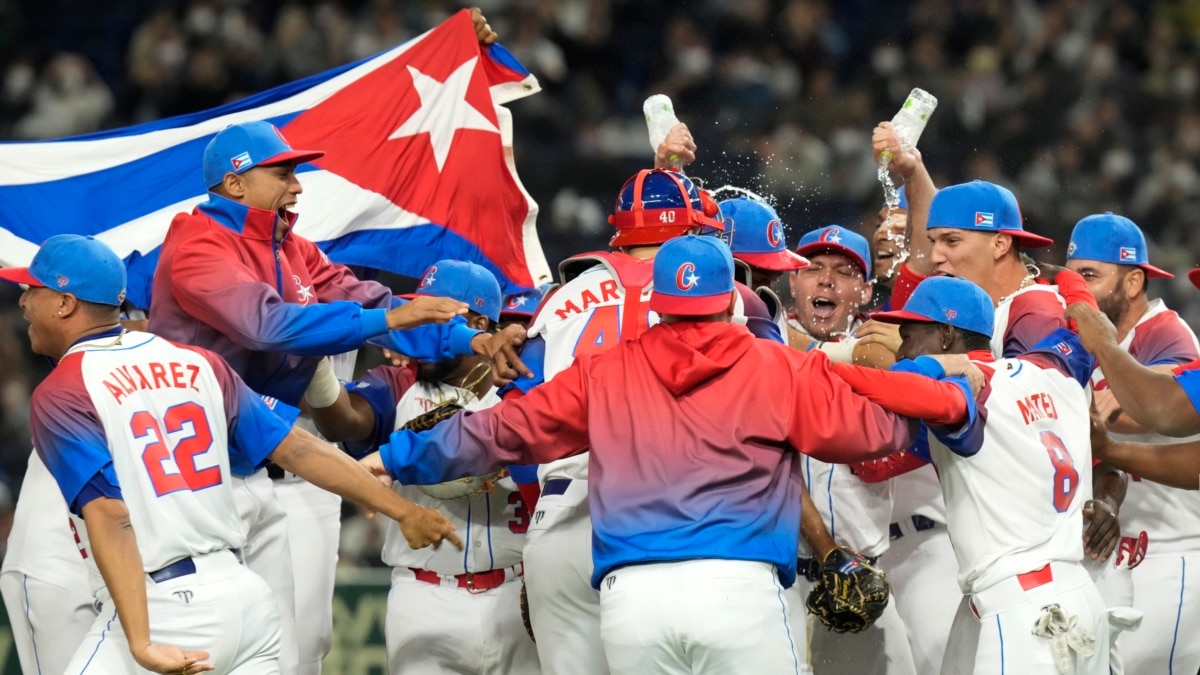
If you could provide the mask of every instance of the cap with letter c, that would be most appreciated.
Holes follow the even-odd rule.
[[[653,270],[653,290],[648,308],[662,315],[704,316],[719,313],[729,307],[734,286],[734,264],[732,254],[726,244],[717,237],[688,235],[671,239],[664,243],[655,256]]]

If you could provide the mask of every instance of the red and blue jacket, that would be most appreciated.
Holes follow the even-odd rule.
[[[387,331],[386,310],[404,303],[378,282],[358,280],[346,266],[333,264],[315,244],[291,232],[296,216],[290,213],[284,237],[276,243],[277,212],[253,208],[210,192],[208,200],[198,205],[191,214],[181,213],[174,218],[167,233],[153,281],[149,331],[176,342],[204,347],[221,355],[254,391],[294,406],[299,403],[321,357],[357,349],[369,339],[384,335],[392,349],[418,359],[441,360],[471,353],[470,341],[480,332],[468,327],[461,317],[445,325],[426,326],[406,331]]]

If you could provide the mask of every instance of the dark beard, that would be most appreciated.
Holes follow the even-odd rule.
[[[419,362],[418,367],[417,381],[425,383],[436,384],[441,383],[453,375],[460,365],[461,360],[456,358],[431,363],[427,362]]]
[[[1119,325],[1124,315],[1129,309],[1131,304],[1129,299],[1125,295],[1123,291],[1123,284],[1119,283],[1114,289],[1104,296],[1097,299],[1098,308],[1105,314],[1114,325]]]

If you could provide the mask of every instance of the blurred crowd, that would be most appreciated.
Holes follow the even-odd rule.
[[[615,0],[477,0],[504,43],[540,79],[544,92],[513,104],[518,169],[529,191],[542,206],[541,237],[551,264],[586,247],[603,248],[610,234],[605,218],[621,181],[652,158],[640,104],[649,93],[667,93],[700,145],[699,160],[688,170],[712,188],[728,184],[748,188],[775,201],[793,243],[802,232],[830,223],[870,228],[882,197],[871,160],[869,134],[877,121],[891,118],[912,87],[927,89],[941,100],[919,146],[938,185],[979,177],[1008,186],[1018,195],[1030,229],[1060,242],[1045,257],[1061,262],[1071,227],[1083,215],[1108,210],[1131,216],[1153,239],[1151,261],[1179,273],[1200,260],[1200,228],[1189,227],[1200,210],[1200,3],[1187,0],[703,0],[684,2]],[[45,0],[37,3],[0,0],[0,139],[37,139],[79,134],[207,108],[380,51],[425,31],[463,5],[445,0],[366,0],[282,2],[271,0]],[[22,359],[22,324],[8,301],[0,318],[0,426],[0,467],[13,487],[28,449],[22,407],[40,366]],[[1195,325],[1200,319],[1200,298],[1182,281],[1154,288]]]

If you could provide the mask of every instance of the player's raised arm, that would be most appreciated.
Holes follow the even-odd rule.
[[[1096,358],[1097,364],[1103,371],[1113,395],[1126,413],[1137,423],[1154,432],[1177,437],[1200,433],[1200,413],[1187,387],[1193,382],[1197,382],[1196,390],[1200,392],[1200,371],[1183,369],[1175,375],[1158,371],[1142,365],[1127,351],[1118,345],[1114,326],[1100,311],[1081,303],[1074,303],[1066,309],[1066,316],[1076,322],[1080,339],[1087,350]]]
[[[901,151],[899,140],[890,122],[881,122],[874,130],[872,139],[875,162],[879,163],[881,155],[885,150],[893,156],[887,168],[896,176],[900,178],[904,186],[908,203],[908,223],[906,233],[906,244],[910,256],[905,264],[913,272],[922,277],[931,275],[935,270],[930,256],[932,248],[926,227],[930,206],[937,190],[923,162],[922,156],[918,150]]]

